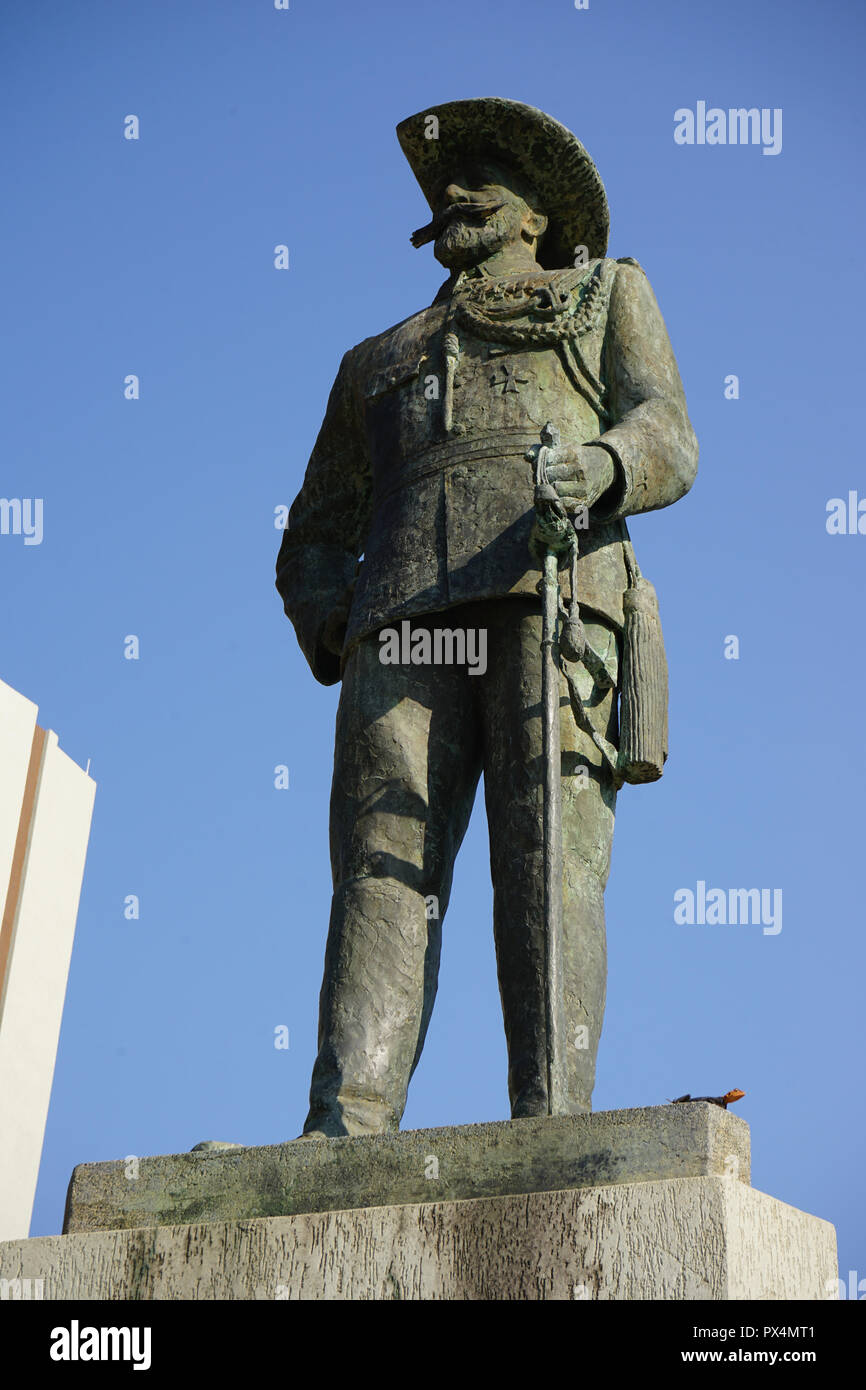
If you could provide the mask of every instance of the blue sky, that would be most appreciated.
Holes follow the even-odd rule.
[[[622,792],[608,897],[609,995],[594,1104],[599,1109],[658,1104],[677,1094],[745,1089],[755,1187],[837,1224],[841,1269],[866,1277],[863,1080],[863,593],[866,535],[828,535],[827,501],[866,491],[862,449],[863,12],[859,4],[595,0],[582,12],[565,0],[363,4],[294,0],[285,13],[263,0],[70,6],[12,0],[3,9],[6,215],[2,495],[45,499],[42,545],[0,535],[0,677],[33,700],[74,759],[91,762],[98,790],[32,1234],[58,1231],[70,1169],[78,1162],[183,1150],[207,1136],[270,1144],[296,1135],[306,1112],[329,899],[327,812],[337,691],[315,684],[273,589],[274,508],[296,495],[338,362],[345,349],[429,303],[443,277],[430,252],[408,246],[427,209],[393,134],[400,118],[451,98],[499,94],[543,107],[577,133],[598,163],[612,207],[611,255],[637,257],[648,273],[670,330],[702,452],[698,480],[686,499],[631,526],[642,566],[660,593],[671,674],[671,755],[661,784]],[[505,1054],[494,965],[486,830],[480,798],[455,876],[436,1011],[403,1123],[412,1128],[507,1117]],[[698,884],[783,890],[783,930],[676,924],[673,894]],[[697,105],[782,109],[782,147],[676,145],[674,112]],[[290,246],[290,270],[273,269],[276,244]],[[140,400],[123,399],[126,374],[140,376]],[[273,768],[289,765],[290,790],[275,791]],[[140,117],[140,140],[122,138],[126,115]],[[124,660],[126,635],[139,636],[140,660]],[[124,919],[126,895],[140,896],[140,919]],[[739,376],[739,400],[724,398],[726,375]],[[739,637],[739,660],[724,659],[727,636]],[[274,1049],[277,1026],[289,1028],[289,1050]]]

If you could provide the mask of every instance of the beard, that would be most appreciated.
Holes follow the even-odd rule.
[[[434,254],[438,262],[449,270],[467,269],[480,263],[504,247],[520,238],[522,222],[522,210],[510,204],[505,204],[480,224],[476,219],[454,215],[435,239]]]

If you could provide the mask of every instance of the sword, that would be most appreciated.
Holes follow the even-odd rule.
[[[617,786],[621,785],[617,749],[594,727],[584,707],[574,677],[562,657],[572,662],[582,662],[602,690],[615,684],[603,658],[590,645],[580,615],[577,587],[578,534],[546,471],[561,440],[559,430],[548,421],[541,432],[541,446],[526,453],[535,463],[535,522],[530,540],[530,551],[543,568],[539,588],[542,598],[542,716],[544,781],[543,802],[544,958],[548,1114],[566,1114],[565,1037],[562,972],[563,869],[560,710],[560,673],[565,679],[572,711],[577,726],[592,739],[609,769]],[[567,563],[570,569],[571,609],[561,608],[558,574],[560,566]],[[565,617],[565,627],[560,629],[560,614]]]
[[[547,475],[547,462],[560,441],[559,431],[548,421],[541,433],[541,444],[535,459],[535,524],[530,545],[534,556],[542,562],[541,594],[543,615],[541,649],[542,669],[542,715],[544,783],[543,799],[544,967],[548,1114],[565,1114],[564,1030],[562,1016],[562,878],[563,874],[559,656],[559,556],[572,554],[577,540],[564,507]]]

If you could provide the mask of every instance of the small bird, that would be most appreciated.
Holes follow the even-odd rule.
[[[719,1097],[707,1096],[694,1096],[686,1094],[668,1103],[677,1103],[705,1101],[726,1109],[728,1105],[744,1097],[745,1092],[736,1088]]]

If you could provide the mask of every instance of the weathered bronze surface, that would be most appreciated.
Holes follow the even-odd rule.
[[[622,782],[659,776],[666,749],[666,704],[659,688],[665,672],[651,588],[637,572],[623,519],[673,503],[692,486],[698,451],[668,335],[647,278],[635,261],[606,259],[607,209],[602,183],[586,151],[565,128],[533,108],[488,97],[436,107],[403,121],[397,133],[434,215],[413,237],[416,246],[428,243],[450,274],[431,306],[346,352],[280,549],[276,583],[313,673],[325,685],[342,679],[331,804],[332,905],[307,1135],[359,1135],[397,1128],[434,1004],[442,928],[455,863],[482,770],[490,835],[496,950],[509,1059],[512,1116],[589,1112],[605,1001],[606,960],[604,907],[617,792]],[[546,477],[573,520],[580,553],[559,571],[564,636],[556,655],[560,686],[562,913],[557,1010],[563,1033],[562,1075],[554,1105],[551,1093],[546,917],[544,912],[541,557],[534,525],[534,461],[547,424],[554,424],[563,442],[546,454]],[[437,651],[435,633],[486,634],[484,662],[410,661]],[[626,675],[629,767],[617,762],[618,692]],[[406,621],[412,642],[388,660],[380,633]],[[588,647],[578,661],[572,643],[580,630]],[[641,707],[642,669],[652,697]]]

